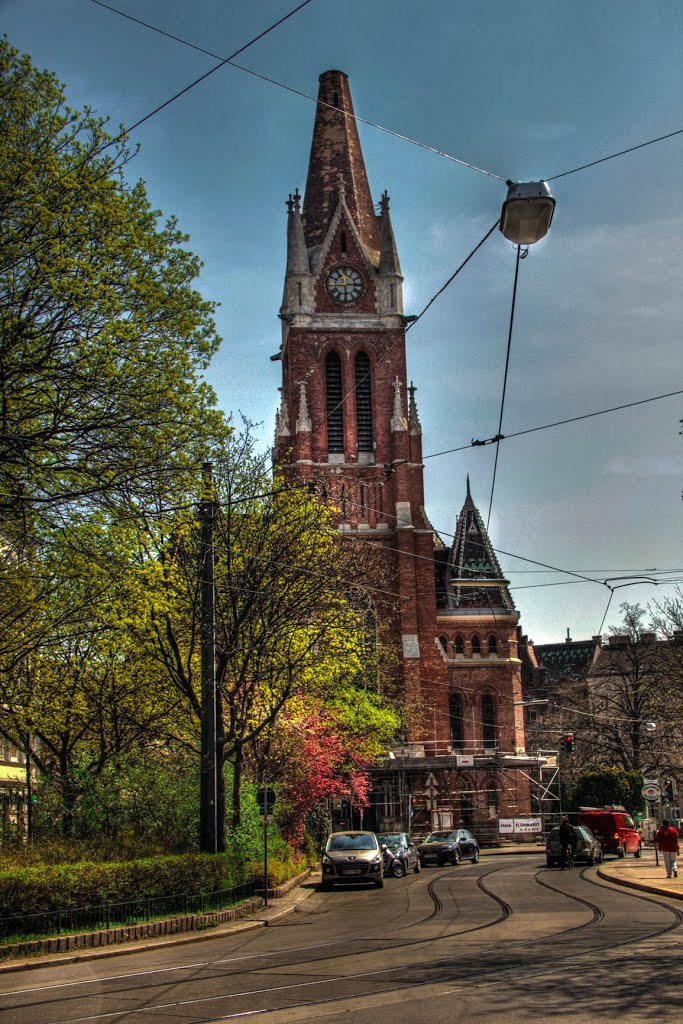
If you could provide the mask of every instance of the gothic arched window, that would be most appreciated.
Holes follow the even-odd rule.
[[[373,452],[373,427],[372,404],[371,371],[370,359],[365,352],[361,352],[356,356],[355,365],[357,441],[358,452]]]
[[[444,634],[439,637],[439,642],[444,653],[447,654],[448,650],[448,639]]]
[[[449,713],[451,740],[452,748],[460,750],[464,749],[464,735],[463,720],[462,701],[459,693],[451,692],[449,695]]]
[[[481,654],[481,642],[479,636],[476,634],[474,634],[471,639],[472,653],[475,654]]]
[[[497,653],[497,639],[494,634],[490,634],[488,638],[488,653],[493,654]]]
[[[458,634],[455,638],[454,643],[454,649],[456,654],[463,654],[464,650],[464,643],[462,635]]]
[[[486,693],[481,696],[481,709],[482,729],[483,745],[485,749],[497,748],[496,738],[495,705],[493,695]]]
[[[328,453],[344,453],[344,439],[342,397],[342,369],[340,357],[336,352],[331,352],[327,355],[325,364],[326,376],[326,404],[328,447]]]

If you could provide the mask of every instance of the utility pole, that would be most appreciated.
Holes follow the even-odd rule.
[[[214,533],[216,505],[214,498],[211,462],[205,462],[202,468],[202,491],[200,508],[201,536],[200,582],[201,586],[201,706],[200,777],[200,849],[205,852],[216,853],[218,849],[217,791],[216,706],[215,644],[215,620]]]

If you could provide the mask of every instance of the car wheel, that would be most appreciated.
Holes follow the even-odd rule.
[[[639,844],[635,852],[634,853],[634,857],[636,858],[640,858],[641,856],[641,845]]]
[[[459,865],[461,861],[461,856],[460,851],[456,849],[453,852],[451,858],[452,864],[455,866]]]
[[[384,880],[382,876],[381,878],[376,880],[375,883],[375,887],[378,888],[383,888],[384,884]]]
[[[556,862],[554,858],[548,857],[546,859],[547,867],[551,868],[555,866]]]
[[[618,851],[618,858],[620,859],[624,859],[626,854],[626,852],[625,847],[620,847]]]
[[[403,877],[406,873],[406,869],[402,861],[396,860],[392,865],[392,874],[398,878]]]
[[[414,873],[420,873],[422,866],[420,861],[418,857],[414,866]]]
[[[595,859],[593,854],[592,853],[588,855],[586,862],[587,866],[593,866],[595,862]]]
[[[471,859],[472,864],[476,864],[478,863],[480,858],[480,853],[477,849]]]

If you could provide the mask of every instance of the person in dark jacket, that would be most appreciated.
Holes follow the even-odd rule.
[[[565,814],[559,829],[559,835],[561,854],[561,869],[564,870],[564,866],[573,867],[573,857],[577,842],[576,834],[572,826],[569,823],[568,818]]]
[[[662,854],[664,864],[667,878],[677,877],[677,867],[676,858],[679,851],[679,838],[677,830],[673,827],[667,819],[663,819],[661,828],[655,833],[655,844],[657,848]]]

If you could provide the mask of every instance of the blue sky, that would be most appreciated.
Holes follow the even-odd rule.
[[[683,127],[683,6],[681,0],[606,0],[548,1],[448,0],[313,0],[306,8],[238,58],[245,67],[313,96],[322,71],[337,67],[349,75],[356,114],[503,177],[521,180],[552,176]],[[557,209],[551,232],[522,262],[502,432],[507,434],[681,389],[683,301],[683,134],[553,182]],[[140,127],[132,136],[142,147],[129,172],[145,180],[153,204],[177,216],[205,265],[199,288],[222,304],[217,321],[224,343],[208,374],[223,409],[258,422],[264,448],[271,444],[280,368],[268,358],[277,349],[285,251],[285,199],[294,188],[304,189],[314,112],[313,102],[227,66]],[[527,632],[538,643],[598,633],[610,594],[604,585],[544,571],[512,554],[603,579],[659,570],[656,579],[681,578],[682,403],[681,396],[506,440],[501,445],[489,528]],[[497,232],[408,336],[408,373],[416,385],[426,456],[497,433],[515,258],[513,247]],[[65,82],[72,106],[88,103],[118,126],[132,124],[211,67],[216,61],[84,0],[0,0],[0,26],[12,43]],[[495,221],[506,191],[504,183],[363,124],[359,127],[373,196],[388,190],[405,283],[406,313],[418,313]],[[221,0],[112,0],[119,9],[225,57],[295,7],[294,0],[263,0],[250,4]],[[454,529],[469,472],[474,499],[487,519],[495,451],[493,445],[425,459],[427,514],[444,536]],[[664,582],[616,589],[604,628],[618,621],[618,603],[662,599],[673,589]]]

